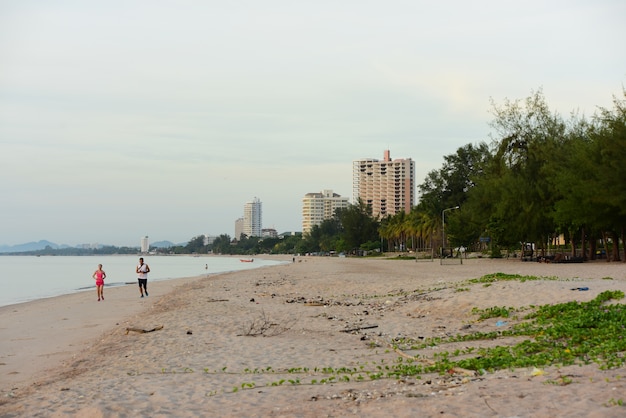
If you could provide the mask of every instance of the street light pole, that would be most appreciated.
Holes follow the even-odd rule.
[[[445,212],[448,211],[452,210],[459,209],[459,208],[458,204],[457,206],[449,208],[444,209],[442,212],[442,248],[441,255],[442,259],[444,257],[445,239]]]

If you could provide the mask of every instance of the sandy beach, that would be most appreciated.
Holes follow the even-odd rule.
[[[417,354],[422,358],[431,358],[441,347],[424,348],[420,353],[398,350],[394,342],[410,339],[416,341],[474,331],[497,331],[507,327],[493,320],[477,321],[471,310],[501,306],[520,308],[573,301],[589,301],[605,290],[626,290],[626,269],[623,263],[547,264],[514,260],[468,259],[460,266],[402,260],[313,257],[297,257],[295,263],[203,277],[150,283],[150,297],[140,299],[135,285],[105,289],[105,302],[97,302],[93,291],[0,308],[0,417],[102,417],[165,416],[312,417],[372,416],[377,417],[621,417],[626,416],[626,368],[602,370],[597,364],[493,371],[481,374],[460,370],[409,377],[370,379],[370,375]],[[546,280],[493,282],[489,287],[467,281],[498,272],[542,277]]]

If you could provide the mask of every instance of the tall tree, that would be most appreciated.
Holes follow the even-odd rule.
[[[602,205],[605,214],[603,228],[613,243],[612,258],[617,261],[620,257],[618,248],[620,240],[624,243],[626,226],[626,174],[626,89],[623,93],[624,99],[620,100],[614,97],[613,102],[614,106],[613,110],[605,109],[600,109],[600,113],[596,117],[597,123],[597,129],[592,132],[592,138],[596,146],[598,160],[596,181],[597,185],[597,199]],[[624,258],[626,262],[626,249],[625,248]],[[605,243],[609,240],[605,239]]]
[[[350,205],[346,208],[337,210],[337,215],[341,223],[343,231],[341,236],[347,248],[354,252],[364,244],[374,241],[378,241],[378,221],[372,217],[371,208],[360,199],[355,203]]]
[[[472,213],[479,217],[483,211],[469,211],[464,208],[469,193],[483,176],[488,163],[492,159],[488,145],[484,143],[476,145],[468,144],[460,148],[453,154],[444,157],[444,163],[441,169],[430,171],[425,181],[420,186],[420,201],[417,207],[418,212],[428,217],[430,225],[427,229],[430,237],[433,237],[432,220],[439,220],[437,229],[441,232],[442,211],[448,208],[459,206],[464,213],[463,222],[453,222],[446,230],[454,245],[468,245],[472,240],[472,235],[476,240],[481,232],[470,222]],[[450,219],[458,218],[459,213],[450,213]]]
[[[499,106],[492,102],[495,119],[492,123],[497,135],[494,140],[495,164],[490,167],[494,170],[486,175],[490,186],[496,188],[499,200],[495,204],[490,220],[491,228],[508,236],[510,241],[546,243],[548,237],[554,230],[551,213],[558,195],[551,178],[545,175],[545,165],[555,147],[564,139],[565,125],[558,115],[551,113],[541,92],[536,92],[523,101],[505,101],[504,105]]]

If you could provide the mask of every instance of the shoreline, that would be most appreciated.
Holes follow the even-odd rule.
[[[397,355],[383,346],[373,351],[371,344],[389,342],[397,335],[425,335],[458,328],[458,321],[467,321],[471,307],[536,305],[573,300],[590,300],[604,289],[626,289],[624,263],[546,264],[506,260],[470,259],[462,265],[440,265],[436,262],[314,257],[297,257],[297,262],[263,268],[150,283],[150,296],[141,300],[136,289],[123,286],[105,290],[106,301],[98,303],[80,293],[0,308],[2,395],[0,414],[12,417],[47,409],[41,416],[66,413],[110,416],[166,414],[169,407],[190,407],[181,416],[193,416],[221,405],[232,415],[265,416],[310,416],[311,399],[329,415],[339,416],[352,415],[351,411],[378,416],[376,407],[384,405],[388,415],[407,416],[418,405],[424,416],[442,407],[436,395],[407,396],[425,386],[423,382],[400,384],[392,380],[343,384],[286,386],[272,389],[266,385],[278,377],[244,372],[267,367],[346,367],[385,359],[393,362]],[[528,378],[527,370],[512,373],[502,372],[455,387],[461,394],[478,390],[481,385],[504,394],[511,390],[528,391],[538,397],[547,396],[546,377]],[[561,280],[504,283],[459,293],[437,289],[496,272],[561,278]],[[626,371],[602,372],[595,366],[585,366],[576,373],[601,381],[626,393],[626,386],[614,377]],[[569,398],[576,390],[601,391],[600,383],[585,388],[582,382],[564,389],[556,385],[564,401],[551,401],[570,411],[575,403]],[[274,330],[284,326],[282,334],[245,336],[264,315]],[[433,296],[433,300],[405,300],[396,295],[418,289]],[[347,325],[376,325],[370,332],[364,329],[355,335],[339,331]],[[476,406],[464,397],[469,416],[486,408],[482,397]],[[575,416],[588,416],[600,401],[584,406],[578,404]],[[232,387],[256,380],[258,389],[232,393]],[[162,324],[164,329],[146,334],[124,332],[129,327],[148,329]],[[350,400],[365,392],[395,395]],[[601,409],[596,412],[610,415],[624,409]],[[590,291],[574,292],[570,289],[584,285]],[[118,393],[121,387],[131,385],[129,393]],[[219,373],[224,366],[232,372]],[[507,382],[511,387],[497,387]]]
[[[26,260],[35,258],[31,256],[10,256],[11,261],[0,265],[0,285],[6,290],[0,297],[0,307],[16,305],[37,300],[90,291],[95,287],[91,274],[98,264],[103,263],[108,276],[105,282],[105,290],[136,283],[134,269],[136,261],[127,256],[111,255],[106,257],[90,256],[59,256],[51,257],[49,262],[38,258],[36,262]],[[206,255],[169,255],[151,257],[148,261],[158,263],[150,277],[150,281],[154,283],[159,281],[219,274],[225,272],[258,267],[252,263],[240,263],[238,257]],[[267,258],[267,262],[286,261],[284,260]],[[258,264],[265,264],[263,260]]]
[[[0,353],[4,353],[0,359],[3,375],[1,384],[15,386],[30,382],[36,375],[49,368],[54,369],[57,365],[74,357],[76,353],[88,348],[104,333],[124,322],[125,318],[139,314],[149,306],[149,298],[140,299],[136,284],[110,287],[105,288],[105,301],[97,302],[95,296],[95,289],[45,298],[0,307],[0,327],[3,337],[0,343]],[[152,298],[157,298],[172,291],[178,286],[198,280],[200,277],[156,281],[149,283]]]
[[[149,280],[150,297],[140,299],[136,281],[114,286],[105,286],[105,301],[97,302],[95,298],[95,286],[89,290],[80,291],[7,305],[0,306],[0,328],[2,336],[0,340],[0,367],[2,390],[31,383],[37,375],[50,369],[55,369],[58,365],[75,357],[77,353],[92,346],[103,335],[121,326],[128,326],[130,318],[144,311],[148,311],[154,302],[181,287],[194,282],[233,272],[222,272],[181,278]],[[268,256],[267,260],[286,261],[292,257]],[[275,266],[263,266],[253,269],[257,270]]]

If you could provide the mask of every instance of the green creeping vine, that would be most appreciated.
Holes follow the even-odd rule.
[[[538,367],[556,364],[568,365],[580,363],[587,364],[594,362],[604,369],[619,367],[625,363],[626,341],[626,304],[607,304],[612,300],[624,299],[624,292],[619,291],[605,291],[589,302],[570,302],[553,305],[544,305],[524,317],[526,321],[513,325],[511,329],[499,332],[481,333],[445,338],[432,338],[409,349],[420,349],[431,346],[439,346],[449,343],[462,341],[497,340],[503,337],[523,337],[523,341],[511,346],[497,346],[489,348],[479,348],[469,347],[464,350],[457,350],[451,355],[445,351],[436,355],[434,364],[424,368],[425,372],[444,372],[455,367],[478,371],[507,369],[523,367]],[[508,309],[493,308],[483,311],[473,311],[483,317],[508,316]],[[473,353],[474,356],[456,360],[452,357],[466,356]]]

